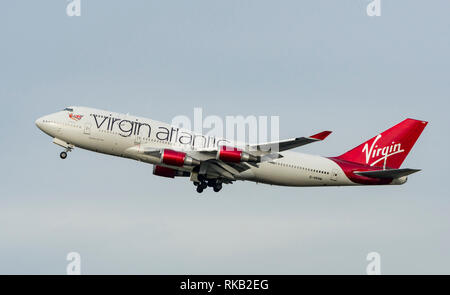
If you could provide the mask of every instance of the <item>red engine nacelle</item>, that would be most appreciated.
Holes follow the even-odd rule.
[[[242,153],[244,153],[242,151],[236,148],[232,147],[222,146],[218,151],[217,158],[225,162],[230,162],[237,163],[241,162]]]
[[[186,165],[187,166],[199,165],[201,163],[200,162],[188,156],[184,152],[180,152],[168,149],[164,149],[161,155],[161,162],[168,165],[181,167],[182,166]]]
[[[153,174],[155,175],[164,177],[173,178],[177,176],[184,176],[186,177],[190,175],[190,173],[189,172],[181,171],[174,169],[157,165],[154,165]]]
[[[254,156],[244,152],[243,151],[233,147],[222,146],[218,151],[217,155],[217,159],[219,159],[225,162],[237,163],[244,162],[257,162],[258,158]]]
[[[161,159],[162,163],[173,166],[183,166],[185,161],[186,155],[186,153],[174,151],[172,150],[166,149],[162,151]]]
[[[177,170],[161,166],[155,165],[154,164],[153,174],[159,176],[171,178],[174,178],[176,174]]]

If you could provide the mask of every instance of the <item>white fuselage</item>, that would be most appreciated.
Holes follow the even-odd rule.
[[[227,143],[227,140],[198,136],[191,132],[173,127],[171,125],[149,119],[123,114],[114,113],[86,107],[75,107],[75,111],[70,118],[67,111],[58,112],[41,118],[36,121],[38,127],[53,138],[55,143],[62,145],[66,144],[88,150],[137,160],[166,167],[180,169],[180,167],[172,167],[161,163],[160,159],[142,153],[142,148],[167,149],[194,151],[199,148],[212,147]],[[255,167],[249,169],[239,174],[236,179],[277,185],[292,186],[331,186],[358,185],[349,179],[339,165],[325,157],[286,151],[280,153],[283,157],[278,159],[260,163]],[[183,167],[186,171],[190,169]]]

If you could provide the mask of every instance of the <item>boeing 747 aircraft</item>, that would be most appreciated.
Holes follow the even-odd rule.
[[[73,106],[52,114],[39,118],[36,122],[37,127],[53,138],[53,142],[65,149],[59,154],[62,159],[67,158],[67,153],[77,147],[96,152],[123,157],[153,164],[153,175],[171,178],[178,177],[189,177],[199,193],[211,186],[215,192],[221,191],[223,184],[229,184],[237,180],[244,180],[275,185],[290,186],[339,186],[362,185],[393,185],[404,184],[407,180],[407,176],[420,170],[400,167],[428,122],[412,119],[407,119],[343,154],[335,157],[325,157],[292,152],[288,150],[325,139],[332,131],[325,131],[306,137],[300,137],[270,143],[237,145],[228,140],[205,136],[177,128],[167,124],[149,119],[90,108]]]

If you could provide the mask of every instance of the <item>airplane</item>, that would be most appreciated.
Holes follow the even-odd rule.
[[[332,131],[324,131],[310,136],[265,143],[237,145],[228,140],[199,134],[150,119],[86,107],[72,106],[37,119],[35,123],[39,129],[53,138],[53,142],[65,149],[60,154],[60,159],[66,159],[68,153],[76,147],[96,152],[122,157],[153,164],[153,175],[169,178],[182,177],[189,178],[196,187],[197,192],[201,193],[208,187],[212,187],[215,192],[219,192],[224,184],[230,184],[238,180],[274,185],[306,187],[313,186],[396,185],[404,184],[410,174],[420,171],[421,169],[399,168],[426,126],[429,122],[408,118],[403,121],[339,156],[325,157],[294,152],[289,150],[308,144],[324,140]]]

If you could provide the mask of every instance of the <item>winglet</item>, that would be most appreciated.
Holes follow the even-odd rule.
[[[324,131],[319,133],[318,133],[311,136],[309,137],[317,140],[323,140],[333,132],[331,131]]]

